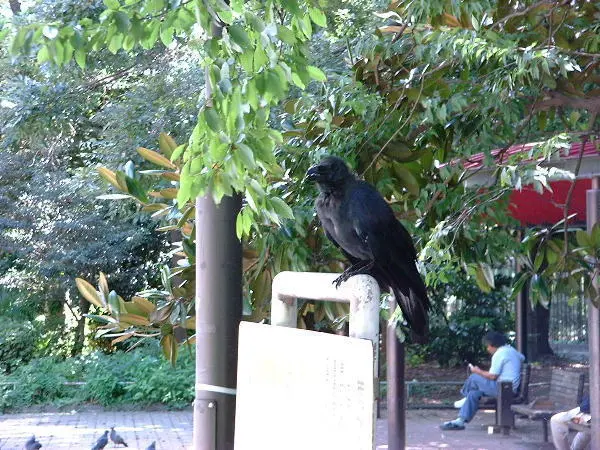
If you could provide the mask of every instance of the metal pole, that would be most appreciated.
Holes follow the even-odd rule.
[[[527,358],[528,353],[527,319],[529,296],[529,286],[527,282],[523,287],[516,297],[516,302],[515,306],[516,310],[516,336],[517,350]]]
[[[589,377],[589,385],[591,405],[591,415],[593,419],[591,423],[591,449],[600,449],[600,312],[591,301],[591,299],[587,299],[588,305],[588,339],[590,364]],[[592,179],[592,189],[587,191],[586,201],[587,201],[587,228],[590,232],[593,227],[600,219],[600,191],[599,189],[600,181],[597,176]]]
[[[241,206],[241,196],[224,197],[220,205],[216,206],[211,197],[196,198],[196,384],[195,388],[193,450],[233,450],[235,414],[235,393],[237,369],[238,329],[242,313],[242,246],[235,233],[236,216]]]
[[[405,404],[406,406],[404,384],[405,378],[405,352],[404,343],[400,342],[396,335],[396,325],[388,321],[387,328],[387,335],[386,356],[387,366],[386,370],[387,374],[387,400],[388,422],[388,450],[404,450],[406,441],[405,430]],[[389,310],[391,314],[396,309],[396,300],[390,297],[389,304]]]

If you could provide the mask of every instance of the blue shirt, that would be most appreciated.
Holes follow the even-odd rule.
[[[513,387],[513,391],[516,392],[520,383],[520,375],[521,365],[525,358],[522,354],[509,345],[504,345],[496,350],[491,359],[491,366],[489,372],[494,375],[498,375],[497,381],[512,381]]]

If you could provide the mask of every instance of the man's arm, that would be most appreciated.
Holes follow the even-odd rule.
[[[489,372],[482,369],[477,366],[472,366],[471,368],[471,372],[479,375],[482,376],[487,379],[495,381],[498,378],[499,374],[494,374]]]

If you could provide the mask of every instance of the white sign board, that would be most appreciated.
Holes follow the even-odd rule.
[[[235,450],[329,450],[333,449],[356,450],[366,450],[374,448],[374,366],[373,343],[365,340],[290,328],[242,322],[240,326],[235,433]]]

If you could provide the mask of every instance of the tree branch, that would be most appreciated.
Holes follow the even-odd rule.
[[[505,23],[510,20],[514,18],[522,16],[528,14],[532,10],[538,7],[545,5],[551,5],[557,2],[547,0],[543,0],[533,4],[525,8],[526,9],[516,11],[504,17],[491,25],[490,30],[491,30],[495,27]],[[566,0],[558,4],[553,7],[561,6],[570,2],[570,0]]]
[[[563,257],[566,257],[568,253],[568,217],[569,207],[571,203],[573,193],[577,179],[581,166],[583,156],[585,147],[589,136],[584,134],[581,141],[582,145],[580,153],[577,161],[576,166],[574,173],[574,178],[569,188],[563,209],[564,227],[564,244]]]
[[[560,107],[567,107],[575,109],[582,109],[596,114],[600,112],[600,96],[589,97],[585,98],[570,96],[557,91],[548,91],[546,94],[546,98],[531,106],[531,112],[545,110]]]

